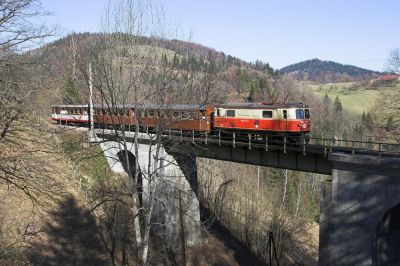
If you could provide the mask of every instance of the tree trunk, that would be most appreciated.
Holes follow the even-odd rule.
[[[284,189],[283,193],[282,200],[280,208],[280,216],[282,216],[283,211],[285,203],[287,190],[288,174],[288,170],[283,170],[284,174]]]

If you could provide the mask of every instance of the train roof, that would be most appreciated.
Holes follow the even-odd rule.
[[[290,108],[308,108],[308,106],[302,103],[274,103],[276,104],[268,103],[227,103],[225,104],[218,105],[215,107],[220,108],[243,109],[271,109]]]
[[[102,104],[104,105],[98,104],[94,104],[94,108],[97,109],[110,109],[114,108],[119,109],[142,109],[157,110],[161,109],[174,110],[203,110],[207,107],[206,105],[194,104],[173,104],[165,105],[153,104],[147,103],[149,104],[139,104],[135,105],[131,104],[122,105],[120,104],[112,106],[113,105]],[[54,105],[51,107],[70,108],[88,108],[88,107],[87,103],[86,105]]]
[[[119,109],[142,109],[157,110],[161,109],[168,110],[205,110],[208,106],[212,106],[214,105],[194,104],[175,104],[163,105],[147,103],[145,104],[130,104],[122,105],[120,104],[113,106],[105,104],[94,104],[94,109],[110,109],[114,108]],[[308,108],[310,107],[302,103],[274,103],[276,104],[268,103],[227,103],[225,104],[219,104],[214,106],[217,108],[246,109],[270,109],[293,108]],[[54,105],[51,107],[70,108],[88,108],[88,105],[84,105]]]
[[[76,104],[74,105],[53,105],[50,107],[54,107],[67,108],[65,107],[72,108],[86,108],[89,106],[86,104],[87,105],[79,104],[80,105]]]

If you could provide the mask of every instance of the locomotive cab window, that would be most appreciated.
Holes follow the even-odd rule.
[[[310,113],[309,109],[305,109],[305,119],[310,119]]]
[[[283,110],[283,118],[286,119],[288,118],[287,114],[287,110]]]
[[[296,109],[296,119],[304,119],[305,115],[304,109]]]
[[[227,110],[226,112],[226,116],[229,117],[235,117],[235,110]]]
[[[215,110],[217,110],[216,115],[218,117],[222,116],[221,115],[221,111],[218,107],[218,109]]]
[[[262,113],[262,117],[265,118],[272,118],[272,111],[263,111]]]

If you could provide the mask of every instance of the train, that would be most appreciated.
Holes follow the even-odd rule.
[[[199,132],[213,132],[217,131],[230,132],[235,132],[274,135],[286,135],[295,136],[308,135],[311,130],[310,108],[306,105],[302,103],[281,103],[277,104],[265,103],[228,103],[224,104],[173,104],[166,106],[161,106],[154,104],[132,105],[116,105],[112,106],[98,105],[93,105],[93,122],[95,126],[135,126],[137,120],[139,125],[148,128],[154,128],[158,125],[163,125],[164,128],[176,130],[187,130]],[[51,120],[61,123],[65,123],[77,125],[85,125],[90,123],[90,109],[88,105],[53,105]]]

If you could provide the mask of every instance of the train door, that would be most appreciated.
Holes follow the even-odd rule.
[[[280,126],[280,130],[283,131],[287,131],[288,125],[288,111],[286,109],[282,109],[284,110],[281,110],[281,115]]]
[[[226,120],[225,117],[224,110],[221,108],[216,108],[216,113],[214,113],[213,124],[214,128],[218,128],[226,126],[225,125]]]
[[[215,115],[215,111],[212,111],[210,114],[210,122],[209,120],[210,124],[210,128],[207,130],[214,130],[214,125]]]

